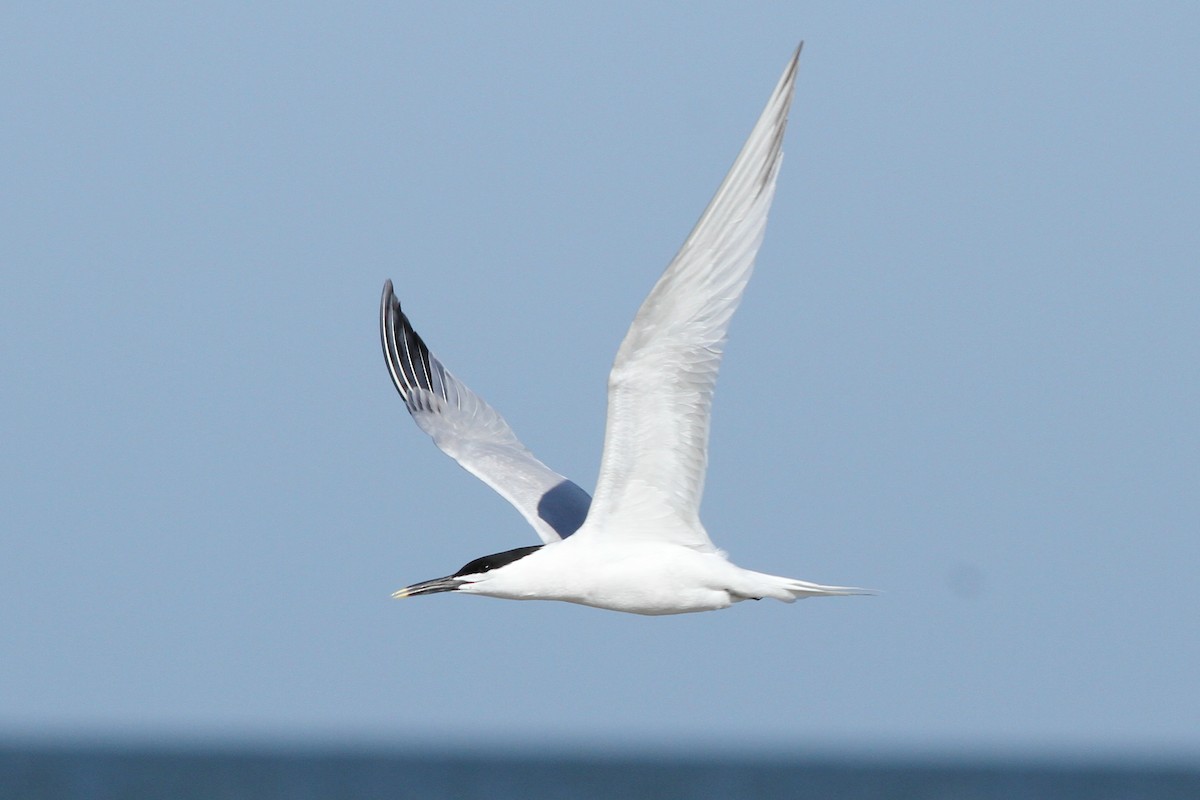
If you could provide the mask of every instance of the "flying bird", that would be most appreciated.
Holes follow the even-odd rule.
[[[787,602],[806,597],[865,593],[857,588],[823,585],[740,568],[714,546],[698,516],[706,469],[711,402],[729,323],[751,274],[762,239],[782,157],[782,144],[800,53],[797,48],[743,148],[700,219],[641,306],[618,351],[609,378],[606,434],[595,497],[539,461],[519,440],[501,415],[448,371],[431,352],[402,311],[390,280],[384,285],[380,315],[382,345],[391,377],[416,424],[448,455],[514,505],[534,529],[543,543],[476,558],[451,575],[414,584],[393,593],[396,598],[447,592],[526,600],[555,600],[644,615],[661,615],[722,609],[740,601],[768,597]]]

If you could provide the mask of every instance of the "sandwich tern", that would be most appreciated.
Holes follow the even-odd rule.
[[[608,380],[607,426],[595,498],[541,462],[520,442],[501,415],[442,366],[404,315],[389,280],[384,286],[380,316],[382,345],[391,377],[416,424],[447,454],[510,502],[534,528],[543,543],[476,558],[451,575],[418,583],[393,593],[396,599],[448,591],[510,599],[557,600],[649,616],[721,609],[743,600],[770,597],[786,602],[806,597],[865,593],[857,588],[824,585],[747,570],[733,564],[711,541],[698,516],[706,468],[711,401],[729,323],[742,295],[762,240],[782,155],[781,148],[800,52],[797,48],[744,146],[702,216],[640,308],[619,349]]]

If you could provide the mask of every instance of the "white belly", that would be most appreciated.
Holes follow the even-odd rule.
[[[688,548],[659,543],[622,543],[619,547],[567,541],[547,546],[514,564],[493,578],[465,587],[460,591],[510,599],[537,599],[565,601],[601,608],[648,615],[675,614],[722,609],[748,595],[735,593],[742,575],[748,574],[716,553],[702,553]]]

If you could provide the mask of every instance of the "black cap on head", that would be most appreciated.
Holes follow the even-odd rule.
[[[484,573],[516,561],[540,549],[543,545],[535,545],[513,549],[495,554],[484,556],[473,560],[464,566],[452,576],[457,578],[467,575]]]

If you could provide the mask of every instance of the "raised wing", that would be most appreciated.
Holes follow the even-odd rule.
[[[782,157],[781,148],[800,52],[797,48],[749,138],[702,216],[639,310],[617,354],[610,376],[606,435],[600,472],[586,534],[666,539],[701,549],[714,549],[698,518],[706,468],[711,402],[729,324],[751,274],[762,239]]]
[[[544,465],[520,442],[504,419],[486,402],[448,372],[433,355],[402,312],[390,279],[383,288],[380,316],[382,346],[392,379],[417,425],[448,455],[510,502],[534,528],[545,544],[567,537],[580,527],[587,515],[591,499],[583,489]]]

